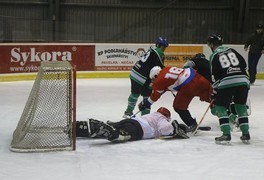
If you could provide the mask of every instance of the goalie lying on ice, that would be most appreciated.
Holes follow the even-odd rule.
[[[170,123],[170,119],[171,113],[167,108],[161,107],[156,111],[150,114],[129,118],[131,119],[124,119],[118,122],[112,122],[108,121],[107,123],[93,119],[89,119],[89,121],[76,121],[76,137],[85,137],[100,138],[104,138],[114,142],[131,141],[137,140],[146,139],[158,138],[162,136],[170,136],[173,138],[189,138],[186,133],[186,129],[185,125],[179,123],[175,120]]]

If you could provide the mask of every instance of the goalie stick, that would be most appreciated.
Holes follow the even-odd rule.
[[[180,135],[176,134],[178,135],[169,135],[165,136],[161,136],[158,138],[164,140],[171,139],[189,139],[189,136],[185,135]]]

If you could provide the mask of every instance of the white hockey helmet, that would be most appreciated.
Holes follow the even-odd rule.
[[[150,79],[155,79],[157,77],[161,70],[161,67],[160,66],[156,66],[154,67],[150,70],[150,74],[149,75]]]

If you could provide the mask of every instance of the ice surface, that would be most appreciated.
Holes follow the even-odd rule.
[[[208,132],[201,132],[198,136],[194,136],[189,139],[179,140],[165,140],[155,139],[115,144],[102,139],[77,139],[77,150],[72,152],[26,153],[16,153],[9,151],[9,146],[11,142],[13,132],[19,120],[33,84],[33,81],[14,82],[0,82],[1,104],[0,112],[1,116],[0,125],[0,180],[110,180],[175,180],[179,179],[190,180],[264,180],[264,119],[263,104],[264,80],[257,80],[256,85],[251,87],[249,96],[251,101],[252,111],[250,118],[250,129],[252,141],[250,145],[242,144],[239,138],[242,132],[236,131],[232,131],[232,145],[228,146],[218,145],[214,144],[214,137],[221,135],[218,119],[209,112],[206,116],[202,124],[211,126],[212,130]],[[77,120],[86,120],[89,118],[93,118],[105,121],[109,120],[114,121],[119,121],[125,110],[130,89],[130,80],[125,78],[123,79],[77,79]],[[152,112],[161,106],[167,107],[171,110],[173,118],[179,120],[179,116],[173,111],[172,104],[173,98],[172,94],[168,92],[163,95],[160,100],[153,105]],[[192,114],[199,121],[208,105],[206,102],[200,102],[197,97],[191,103],[189,108]]]

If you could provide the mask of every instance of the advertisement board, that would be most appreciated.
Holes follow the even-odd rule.
[[[152,45],[144,44],[97,44],[95,48],[95,70],[106,71],[113,71],[126,70],[124,71],[130,70],[133,66],[150,47]]]
[[[133,66],[150,47],[150,46],[154,44],[97,44],[95,48],[95,70],[105,71],[109,71],[130,70]],[[195,54],[203,52],[203,46],[187,45],[170,45],[165,51],[165,66],[174,66],[181,67],[188,59],[192,58]]]
[[[33,72],[37,72],[41,61],[69,61],[76,66],[77,71],[94,70],[94,45],[74,45],[60,44],[56,45],[48,44],[38,44],[40,45],[32,44],[13,44],[9,45],[0,45],[0,73],[20,73]]]
[[[165,66],[171,66],[182,67],[186,61],[192,58],[195,54],[199,53],[203,53],[203,46],[187,45],[172,45],[167,48],[166,47],[165,56],[165,63],[164,61]]]
[[[62,43],[53,44],[45,43],[7,43],[2,43],[0,46],[0,74],[18,73],[37,72],[41,61],[69,61],[73,64],[76,65],[77,71],[130,71],[133,66],[150,47],[155,45],[153,44],[100,44],[74,43],[70,44]],[[205,45],[172,44],[165,50],[165,66],[173,66],[182,67],[185,62],[198,53],[204,53],[208,60],[212,51]],[[247,62],[247,52],[245,52],[242,45],[228,45],[237,50],[245,59]],[[264,56],[262,56],[258,65],[258,72],[264,72],[263,60]]]

